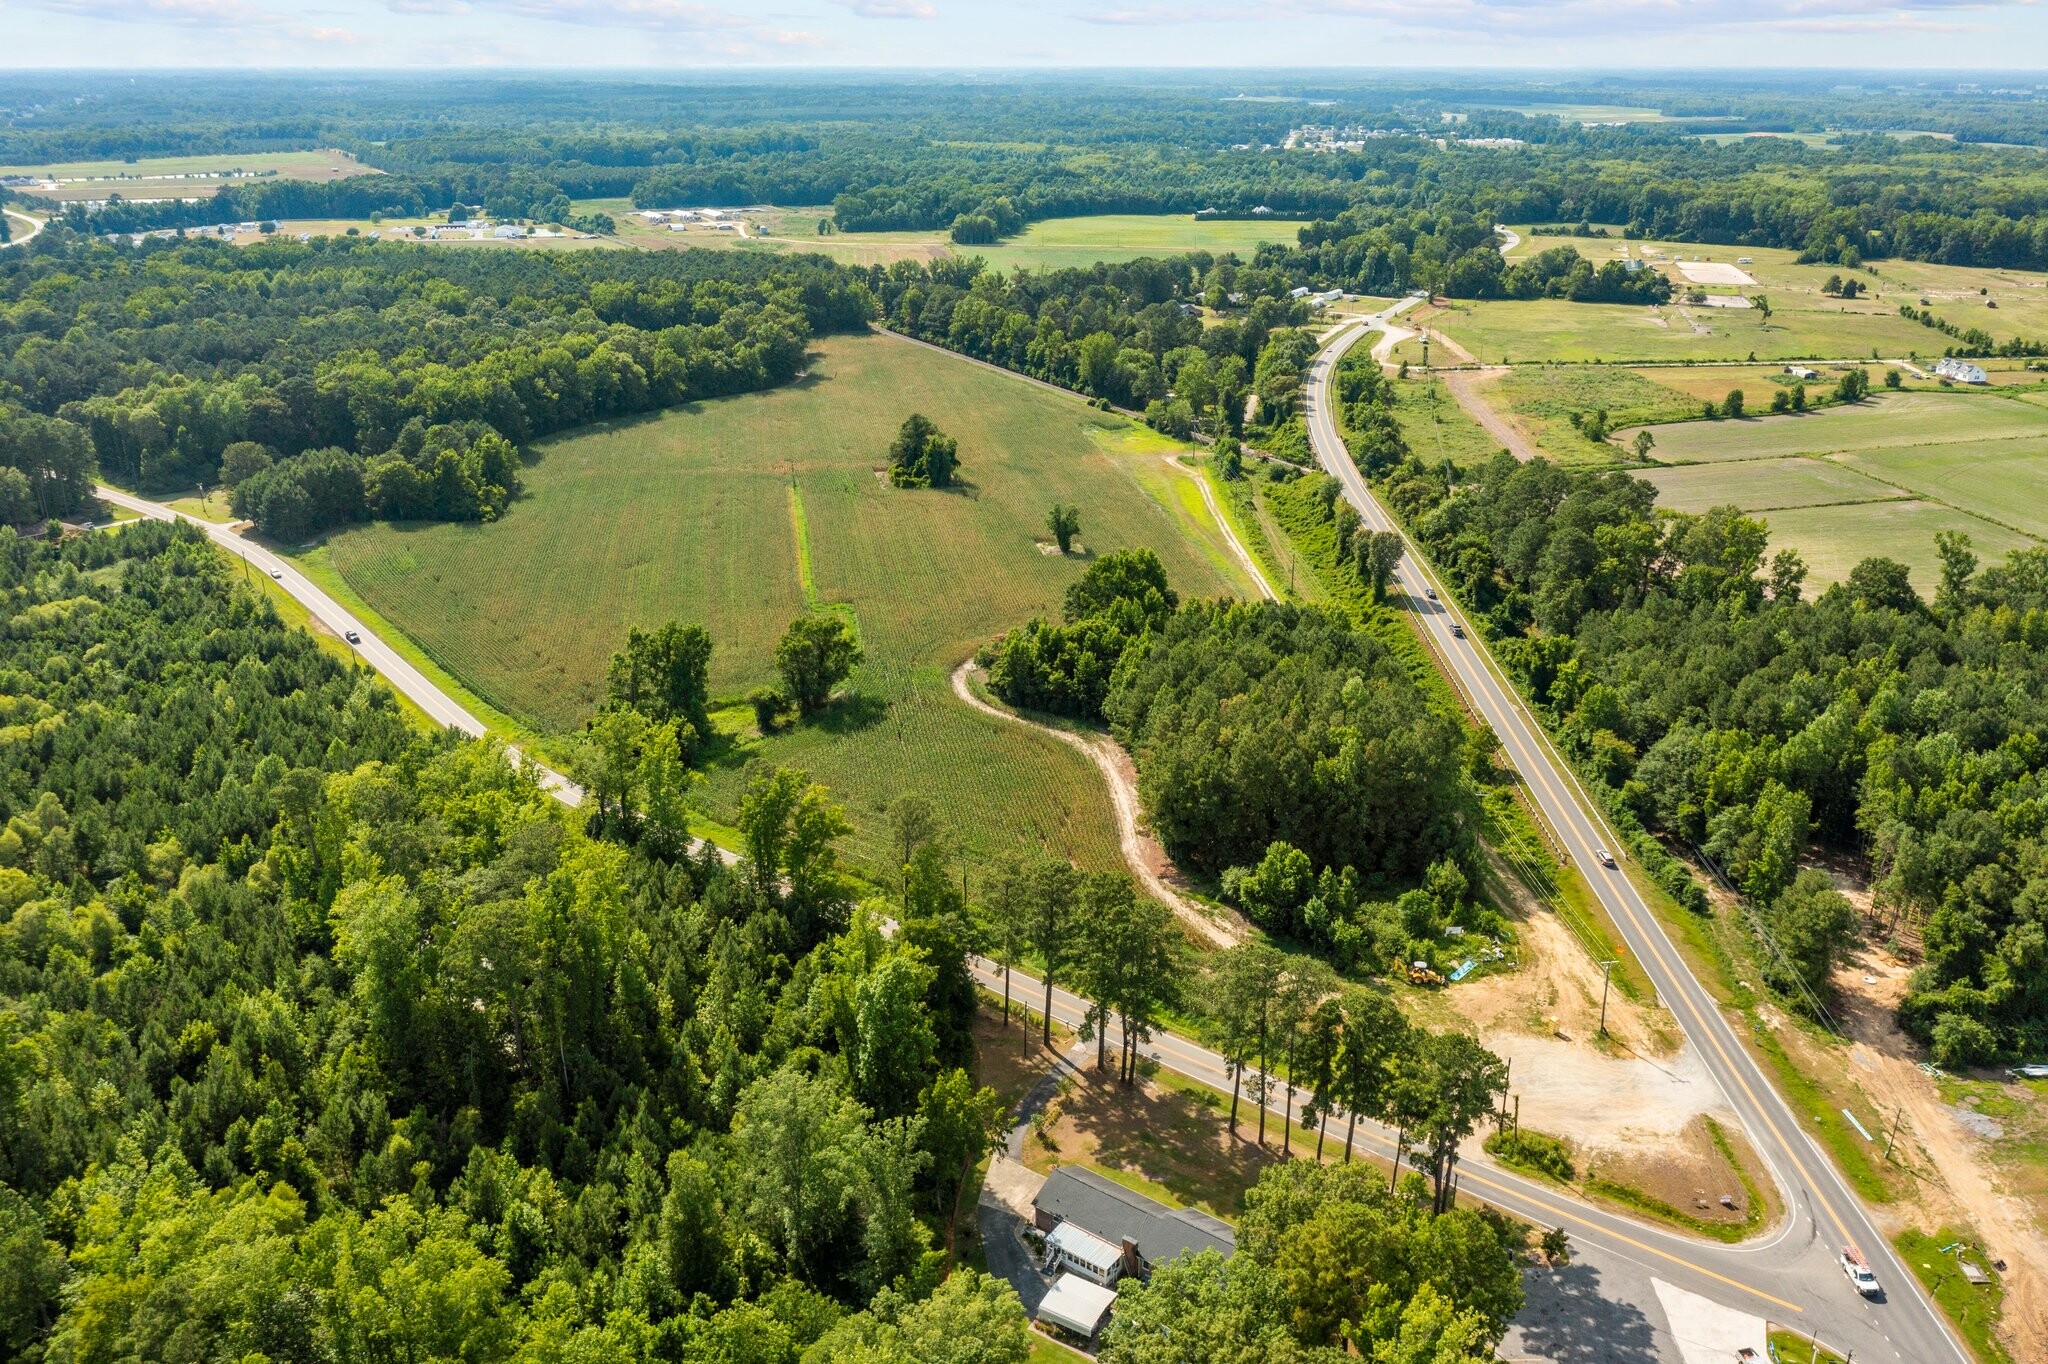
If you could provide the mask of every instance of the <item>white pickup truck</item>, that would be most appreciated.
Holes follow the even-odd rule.
[[[1849,1280],[1861,1295],[1867,1298],[1879,1297],[1882,1292],[1880,1284],[1864,1258],[1854,1246],[1845,1246],[1839,1262]]]

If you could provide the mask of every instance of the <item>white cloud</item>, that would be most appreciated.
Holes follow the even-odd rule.
[[[895,20],[909,19],[926,20],[937,17],[935,8],[924,0],[833,0],[839,5],[857,15],[865,18]]]
[[[280,25],[288,22],[288,16],[249,5],[242,0],[35,0],[37,8],[73,17],[137,23],[151,23],[193,28],[239,28]]]
[[[1500,37],[1518,40],[1611,37],[1636,31],[1650,37],[1711,30],[1743,30],[1827,33],[1957,32],[1983,27],[1962,19],[2035,5],[2037,0],[1780,0],[1536,0],[1269,0],[1255,18],[1261,23],[1354,19],[1377,21],[1397,31],[1437,36]],[[1074,12],[1070,17],[1093,25],[1178,27],[1191,25],[1252,22],[1254,16],[1240,7],[1154,4],[1100,12]]]

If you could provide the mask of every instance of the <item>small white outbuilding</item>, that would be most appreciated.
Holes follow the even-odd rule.
[[[1062,1274],[1040,1304],[1037,1315],[1040,1321],[1058,1326],[1085,1340],[1095,1337],[1119,1296],[1114,1290],[1088,1281],[1073,1273]]]

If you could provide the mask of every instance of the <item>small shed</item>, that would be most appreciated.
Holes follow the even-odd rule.
[[[1061,1275],[1038,1307],[1038,1319],[1058,1326],[1083,1339],[1093,1339],[1119,1296],[1114,1290],[1087,1281],[1072,1273]]]
[[[1095,1284],[1107,1286],[1117,1281],[1125,1271],[1125,1259],[1122,1248],[1070,1221],[1062,1221],[1051,1230],[1046,1239],[1046,1267],[1049,1272],[1065,1272],[1068,1277],[1077,1275]]]

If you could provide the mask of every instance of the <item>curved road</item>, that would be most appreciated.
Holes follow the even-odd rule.
[[[201,528],[213,542],[268,575],[338,637],[349,640],[356,654],[437,723],[473,737],[485,737],[486,727],[285,558],[244,537],[231,527],[199,518],[101,484],[96,491],[99,500],[156,520],[182,520]],[[544,787],[568,805],[581,804],[583,790],[563,775],[508,746],[512,759],[535,768]]]
[[[1667,1006],[1711,1071],[1792,1209],[1792,1226],[1766,1247],[1697,1248],[1693,1258],[1726,1271],[1754,1293],[1764,1286],[1799,1306],[1795,1324],[1865,1361],[1898,1361],[1902,1364],[1967,1364],[1970,1358],[1850,1188],[1740,1042],[1728,1020],[1690,970],[1625,870],[1603,866],[1595,851],[1626,846],[1602,818],[1472,629],[1452,634],[1464,622],[1451,597],[1411,542],[1396,577],[1407,606],[1479,715],[1490,726],[1569,855],[1575,860]],[[1331,375],[1344,353],[1407,303],[1332,333],[1308,370],[1304,392],[1305,415],[1317,457],[1371,528],[1406,534],[1375,498],[1347,452],[1332,416]],[[1870,1261],[1887,1295],[1875,1303],[1858,1298],[1834,1260],[1843,1244],[1855,1244]],[[1409,585],[1435,587],[1436,601],[1409,590]]]
[[[7,216],[29,225],[29,230],[26,234],[16,237],[5,243],[0,243],[0,250],[9,247],[26,245],[30,241],[43,229],[45,222],[10,208],[0,210]]]

